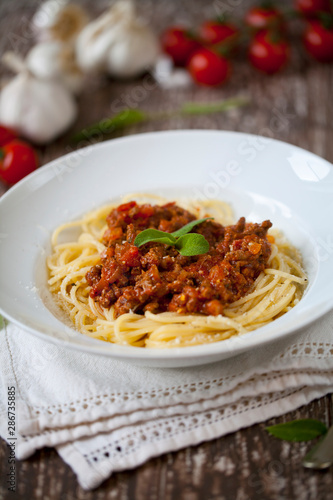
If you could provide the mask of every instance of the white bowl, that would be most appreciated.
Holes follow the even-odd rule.
[[[330,163],[306,151],[289,144],[257,136],[232,132],[204,131],[199,130],[150,133],[110,141],[88,147],[55,160],[24,179],[0,199],[0,238],[1,252],[0,275],[0,301],[2,313],[10,320],[40,338],[90,353],[112,357],[149,366],[171,367],[186,366],[217,361],[282,338],[314,321],[333,307],[333,223],[333,169]],[[45,260],[50,250],[50,236],[55,227],[111,200],[132,192],[151,192],[167,195],[170,199],[185,195],[194,198],[219,198],[231,203],[236,217],[244,216],[251,221],[271,220],[275,228],[280,228],[291,242],[301,249],[310,283],[303,298],[295,308],[270,324],[250,333],[213,344],[164,350],[139,348],[115,345],[86,337],[61,321],[48,288]]]

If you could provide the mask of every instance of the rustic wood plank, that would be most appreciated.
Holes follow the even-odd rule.
[[[288,443],[271,437],[265,430],[265,426],[298,418],[317,418],[332,426],[332,396],[314,401],[310,404],[283,416],[242,430],[213,441],[153,459],[135,470],[116,474],[95,491],[86,492],[77,485],[75,475],[52,448],[41,450],[32,457],[24,461],[17,462],[17,498],[30,498],[48,500],[60,499],[101,500],[107,499],[168,500],[194,500],[209,499],[214,500],[252,498],[269,499],[296,498],[312,500],[333,500],[333,471],[311,471],[303,468],[300,464],[301,459],[314,443]],[[0,448],[0,460],[2,464],[7,461],[8,451],[5,443],[1,439]],[[12,493],[7,491],[3,480],[0,487],[0,499],[5,500],[13,498]]]

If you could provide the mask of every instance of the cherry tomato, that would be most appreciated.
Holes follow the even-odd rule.
[[[0,147],[4,145],[9,142],[10,142],[18,137],[17,133],[14,130],[4,126],[0,125]]]
[[[263,31],[259,31],[254,37],[249,46],[249,60],[255,68],[267,74],[272,74],[276,73],[284,67],[288,60],[290,50],[288,42],[280,37],[276,40],[273,38],[277,35],[269,31],[265,30]]]
[[[295,8],[305,16],[308,17],[315,17],[320,12],[330,12],[330,0],[295,0]]]
[[[200,84],[210,86],[216,86],[221,84],[228,78],[230,71],[230,63],[226,58],[207,48],[202,48],[194,53],[190,59],[188,65],[188,69],[194,81]]]
[[[237,38],[239,31],[235,26],[230,23],[225,22],[209,21],[205,21],[201,26],[199,31],[199,35],[201,40],[204,44],[211,45],[219,44],[222,42],[229,41],[233,42]]]
[[[4,145],[0,150],[0,178],[9,184],[14,184],[33,171],[38,167],[38,159],[35,150],[28,144],[19,140],[15,140]]]
[[[317,60],[321,62],[333,62],[333,28],[327,30],[318,20],[312,20],[308,22],[308,24],[303,39],[304,45],[308,53]]]
[[[251,28],[255,30],[269,29],[271,28],[278,29],[282,29],[284,25],[284,19],[283,15],[277,8],[273,7],[252,7],[247,13],[245,17],[245,24]]]
[[[171,27],[166,30],[162,36],[161,41],[164,52],[168,54],[173,60],[175,65],[180,66],[185,66],[193,52],[198,49],[200,45],[191,32],[183,28],[179,27]]]

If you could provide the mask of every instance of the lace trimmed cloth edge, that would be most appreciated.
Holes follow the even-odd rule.
[[[307,372],[288,374],[281,373],[280,377],[272,376],[265,380],[265,386],[263,386],[260,377],[240,384],[237,389],[208,400],[196,402],[186,405],[182,404],[160,408],[142,409],[134,412],[82,423],[76,426],[69,426],[55,429],[47,428],[38,434],[20,436],[17,448],[18,458],[29,456],[37,449],[47,446],[53,446],[85,437],[91,437],[98,434],[117,430],[118,428],[136,425],[140,422],[149,422],[155,419],[166,417],[171,418],[183,415],[188,416],[205,411],[214,410],[219,407],[229,405],[232,410],[236,410],[239,399],[243,400],[242,405],[248,406],[251,398],[259,402],[268,397],[274,399],[275,392],[281,392],[281,387],[287,386],[290,391],[297,392],[299,388],[310,384],[332,388],[333,370],[326,372]]]
[[[113,393],[91,396],[78,401],[42,407],[38,406],[26,408],[27,411],[21,412],[28,416],[21,420],[21,429],[23,433],[34,434],[42,432],[45,428],[54,428],[94,421],[103,418],[109,418],[119,413],[119,405],[124,414],[148,409],[154,406],[154,401],[159,400],[159,406],[167,407],[183,404],[191,404],[198,400],[208,400],[235,389],[253,378],[257,376],[264,377],[266,382],[284,376],[295,377],[299,372],[304,371],[303,376],[307,377],[306,370],[312,377],[333,369],[333,356],[329,359],[312,359],[310,364],[309,360],[299,359],[293,360],[291,364],[286,358],[281,358],[282,362],[279,369],[267,372],[265,368],[256,368],[240,377],[228,377],[227,381],[222,378],[202,383],[199,382],[197,386],[189,385],[168,388],[151,393],[144,396],[141,391],[130,394],[118,394],[116,398]],[[200,398],[195,398],[197,393]]]
[[[141,436],[147,434],[147,429],[139,426],[136,430],[140,444],[136,446],[137,441],[132,434],[112,438],[113,433],[104,435],[105,446],[101,448],[92,448],[88,454],[83,453],[85,448],[89,449],[93,439],[88,439],[55,447],[61,457],[74,471],[81,486],[85,489],[92,489],[97,487],[113,473],[134,468],[154,457],[168,452],[175,451],[223,436],[227,434],[294,410],[303,405],[330,392],[331,388],[318,386],[316,387],[301,387],[297,390],[288,390],[283,392],[274,400],[263,401],[256,409],[249,405],[249,410],[244,421],[244,412],[237,415],[231,412],[227,415],[219,409],[206,411],[200,414],[201,422],[198,421],[198,416],[182,416],[146,424],[152,426],[163,426],[169,429],[158,438],[151,429],[151,439],[142,440]],[[127,440],[128,448],[122,444]],[[187,428],[186,420],[191,423]],[[174,432],[169,431],[176,428]]]

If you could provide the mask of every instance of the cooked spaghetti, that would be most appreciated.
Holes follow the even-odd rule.
[[[271,226],[270,220],[259,224],[246,222],[244,218],[232,225],[232,212],[228,205],[219,201],[195,202],[183,201],[180,206],[156,197],[158,204],[138,204],[132,198],[123,200],[121,205],[108,205],[87,214],[80,220],[65,224],[56,229],[52,238],[53,252],[47,261],[50,276],[49,284],[60,305],[69,315],[77,330],[91,337],[117,344],[158,348],[189,346],[220,341],[255,329],[265,325],[288,311],[299,302],[307,282],[299,253],[277,230],[267,233]],[[147,228],[171,233],[178,231],[188,223],[206,217],[213,217],[195,226],[191,232],[204,236],[209,244],[209,250],[201,255],[182,256],[175,247],[157,241],[146,243],[139,247],[134,244],[136,236]],[[72,228],[80,229],[80,235],[73,241],[63,243],[59,241]]]

